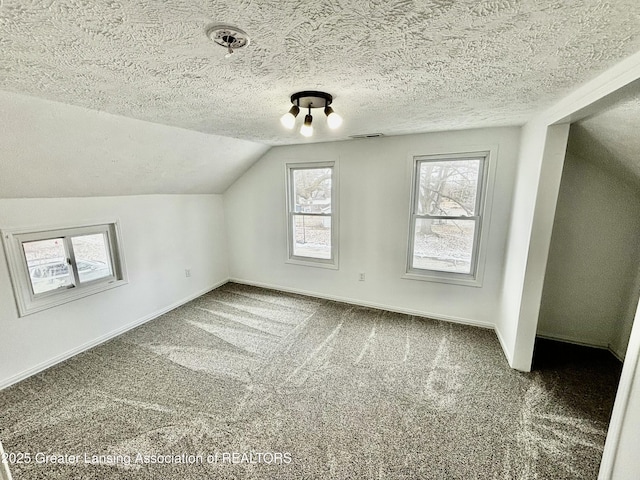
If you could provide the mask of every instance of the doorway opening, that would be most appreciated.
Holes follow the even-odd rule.
[[[635,81],[591,108],[588,115],[571,124],[557,203],[540,307],[532,370],[571,370],[573,375],[564,380],[557,393],[558,401],[581,408],[594,423],[609,425],[623,365],[640,297],[640,214],[640,118],[640,81]]]

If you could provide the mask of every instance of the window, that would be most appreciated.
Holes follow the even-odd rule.
[[[407,277],[480,286],[479,258],[483,220],[484,196],[487,174],[488,152],[454,155],[423,156],[414,158],[413,181]]]
[[[337,225],[336,216],[337,204],[336,167],[335,162],[319,163],[287,164],[287,189],[288,255],[289,263],[295,263],[337,268]]]
[[[42,231],[24,230],[3,230],[2,234],[20,317],[126,283],[116,222],[104,224]]]

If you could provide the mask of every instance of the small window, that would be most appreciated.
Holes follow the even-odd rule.
[[[23,316],[126,283],[116,222],[107,224],[39,231],[3,230],[2,234],[19,312]]]
[[[412,202],[407,273],[419,277],[452,283],[479,285],[478,262],[483,221],[484,193],[487,174],[486,170],[488,153],[463,154],[465,155],[414,157]]]
[[[288,241],[289,262],[337,268],[337,227],[336,216],[337,204],[335,166],[334,162],[319,163],[287,164]]]

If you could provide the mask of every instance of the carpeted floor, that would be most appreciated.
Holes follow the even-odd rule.
[[[30,453],[30,462],[10,465],[16,479],[316,479],[596,479],[621,365],[607,353],[544,342],[538,343],[535,373],[523,374],[509,369],[493,331],[424,319],[229,283],[220,288],[111,341],[0,392],[0,436],[7,452]]]

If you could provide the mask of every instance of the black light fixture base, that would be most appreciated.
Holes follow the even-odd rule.
[[[322,108],[331,105],[333,98],[331,94],[319,91],[301,91],[291,95],[291,103],[300,107],[301,108]]]

